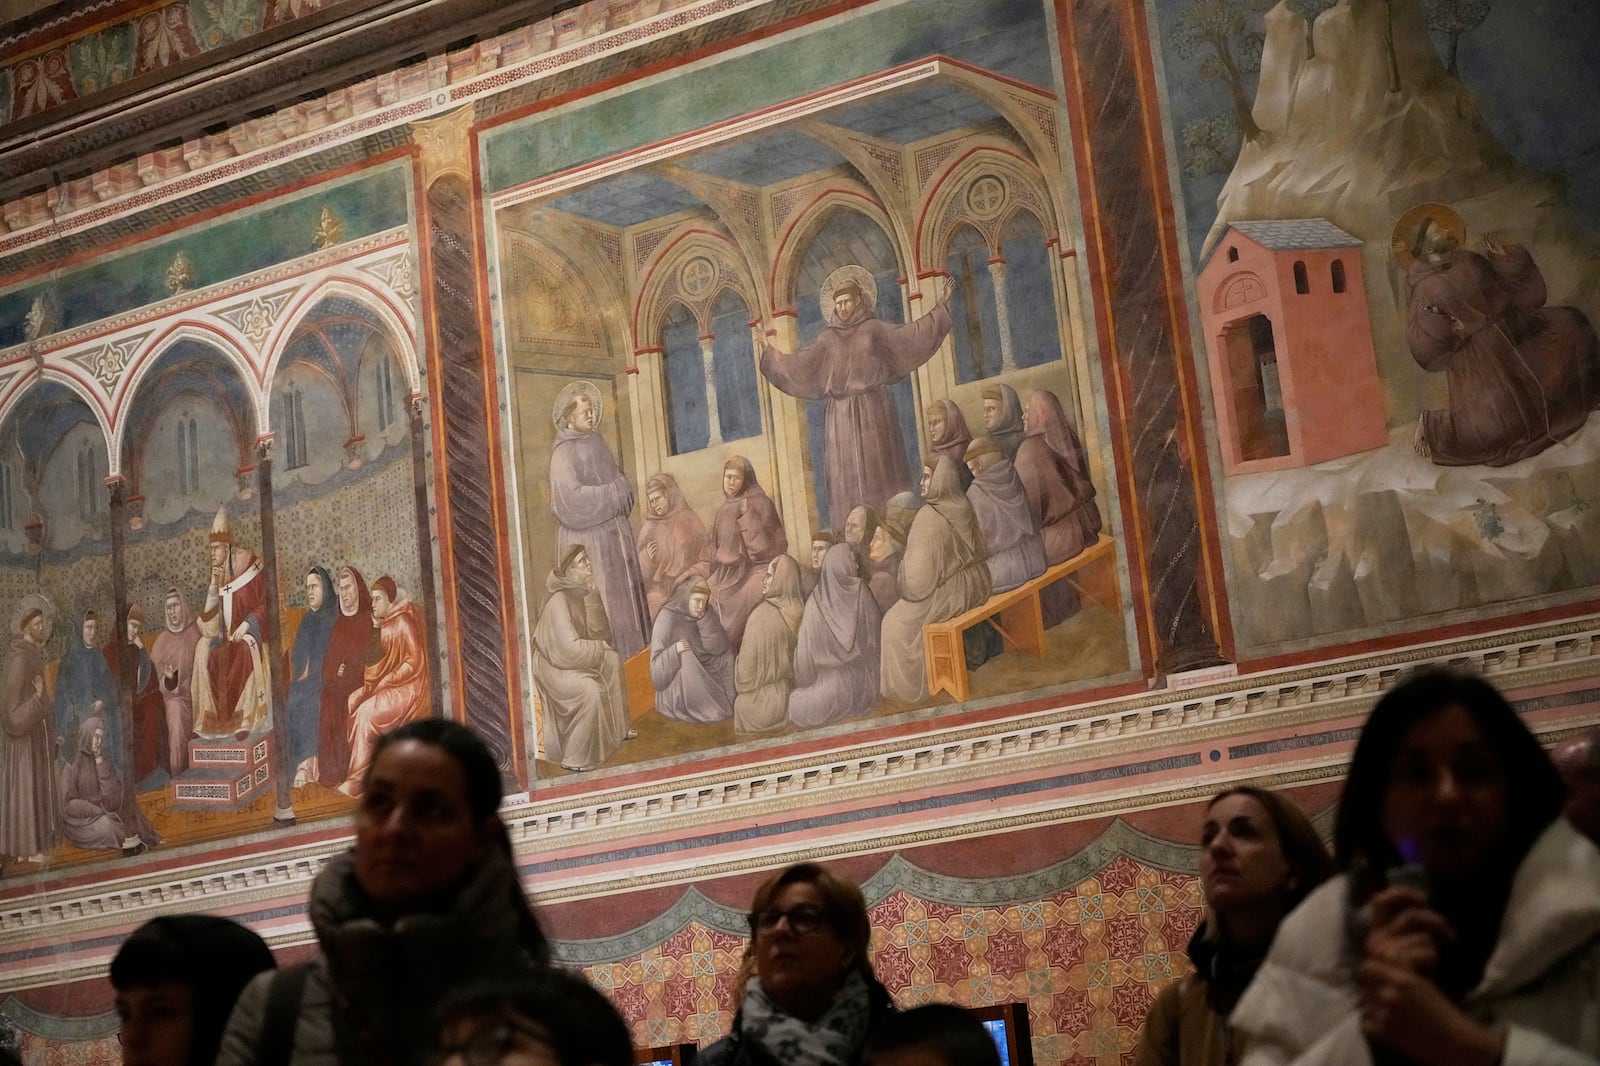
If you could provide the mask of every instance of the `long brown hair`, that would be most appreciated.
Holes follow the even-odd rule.
[[[1217,793],[1206,806],[1208,812],[1220,801],[1230,796],[1241,795],[1251,798],[1263,807],[1274,827],[1282,854],[1293,875],[1293,884],[1288,887],[1288,910],[1292,910],[1314,889],[1336,873],[1335,862],[1321,836],[1304,813],[1294,804],[1273,791],[1253,786],[1236,786]]]

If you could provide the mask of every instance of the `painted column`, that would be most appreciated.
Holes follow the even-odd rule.
[[[777,483],[772,494],[779,503],[791,546],[809,544],[818,524],[807,487],[812,483],[804,401],[792,397],[775,388],[763,377],[761,381],[771,415],[769,445]],[[762,341],[775,347],[781,352],[794,352],[798,347],[797,317],[791,310],[777,314]]]
[[[1001,373],[1009,373],[1018,369],[1014,353],[1007,282],[1006,261],[1002,258],[997,257],[987,260],[995,297],[1002,362]]]
[[[425,417],[426,399],[419,391],[411,394],[406,399],[413,471],[413,503],[418,534],[419,590],[418,598],[423,611],[425,627],[424,638],[425,661],[429,664],[431,706],[443,711],[442,677],[437,665],[440,661],[436,645],[439,609],[434,594],[436,577],[432,550],[428,549],[434,538],[430,518],[427,466],[427,429]]]
[[[709,333],[699,335],[699,345],[702,359],[706,396],[708,419],[709,439],[707,447],[720,447],[724,442],[721,426],[715,382],[714,350],[713,343],[716,335]]]
[[[261,536],[262,579],[265,587],[266,640],[272,666],[271,671],[272,771],[274,779],[275,806],[273,821],[275,826],[286,827],[295,825],[296,817],[292,807],[292,780],[295,768],[290,764],[289,724],[286,719],[287,660],[282,643],[282,611],[278,568],[273,495],[271,447],[274,437],[266,434],[255,442],[256,459],[255,472]]]
[[[1142,653],[1152,655],[1158,675],[1218,665],[1231,642],[1231,625],[1222,591],[1221,561],[1182,278],[1174,265],[1179,261],[1151,59],[1152,47],[1144,6],[1117,0],[1057,0],[1060,43],[1085,229],[1085,248],[1112,426],[1125,443],[1122,483],[1123,522]]]
[[[413,124],[420,196],[423,294],[433,410],[434,442],[449,480],[434,486],[439,518],[446,629],[451,636],[451,707],[441,709],[474,728],[487,743],[502,771],[525,786],[527,777],[515,627],[515,587],[511,568],[498,415],[498,393],[491,339],[483,330],[487,298],[479,268],[484,252],[480,205],[472,170],[471,139],[473,109],[470,105],[440,118]]]
[[[137,681],[129,672],[133,665],[121,649],[126,639],[126,616],[129,604],[126,571],[125,525],[126,521],[126,483],[122,475],[112,475],[105,480],[108,497],[108,519],[110,527],[113,616],[108,644],[117,649],[116,662],[117,708],[107,708],[107,714],[117,713],[121,721],[122,750],[116,754],[126,778],[125,786],[130,802],[136,802],[134,772],[136,743],[134,697]],[[134,835],[124,842],[124,848],[139,842]],[[64,738],[64,746],[77,743],[76,738]],[[69,632],[68,641],[77,639],[78,633]],[[89,715],[86,707],[81,712],[80,721]],[[70,755],[77,749],[66,747]]]

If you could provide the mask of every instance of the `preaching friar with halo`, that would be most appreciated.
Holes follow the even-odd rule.
[[[881,511],[889,497],[913,484],[890,388],[930,359],[951,329],[952,320],[942,294],[948,287],[941,279],[939,302],[928,313],[908,324],[896,325],[875,317],[876,283],[864,267],[853,265],[834,270],[823,284],[820,296],[829,323],[813,342],[788,355],[767,343],[760,361],[761,372],[776,388],[796,398],[825,401],[824,458],[830,514],[840,520],[855,506],[863,503]]]

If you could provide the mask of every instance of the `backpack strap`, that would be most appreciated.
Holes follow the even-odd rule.
[[[276,970],[271,979],[261,1026],[256,1041],[255,1066],[288,1066],[291,1058],[300,1009],[312,965],[306,963]]]

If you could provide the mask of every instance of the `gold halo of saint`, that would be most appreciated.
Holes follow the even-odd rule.
[[[1458,246],[1464,244],[1467,233],[1465,225],[1459,213],[1447,204],[1432,202],[1426,202],[1412,207],[1402,214],[1395,224],[1391,241],[1391,250],[1394,258],[1403,270],[1409,268],[1416,258],[1415,251],[1422,229],[1426,225],[1450,235]]]
[[[590,380],[579,380],[568,383],[558,394],[552,409],[552,423],[558,431],[565,425],[564,414],[568,406],[578,394],[582,394],[588,397],[594,409],[594,430],[598,432],[604,413],[604,406],[599,390]]]
[[[46,620],[47,629],[53,629],[56,612],[52,602],[41,594],[31,593],[24,596],[14,608],[10,620],[9,632],[14,635],[20,633],[25,620],[37,613],[42,614]]]
[[[825,278],[819,291],[820,308],[825,322],[833,321],[835,292],[848,282],[853,283],[863,294],[865,307],[868,312],[875,313],[877,301],[877,283],[872,274],[860,265],[850,264],[835,269]]]

